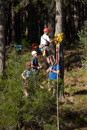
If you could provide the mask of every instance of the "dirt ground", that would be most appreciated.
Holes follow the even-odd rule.
[[[86,73],[87,69],[82,61],[83,57],[83,55],[81,51],[79,52],[77,48],[73,47],[68,48],[70,49],[64,49],[64,95],[65,97],[64,102],[60,103],[59,104],[60,117],[63,123],[64,124],[60,123],[60,129],[63,130],[87,130],[87,96],[86,98],[87,90],[87,71]],[[45,59],[45,57],[42,58],[38,57],[41,59],[40,62],[43,67],[44,65],[43,76],[44,74],[44,79],[43,83],[44,85],[45,81],[47,78],[46,72],[47,66]]]
[[[65,112],[64,110],[64,115],[62,115],[62,119],[63,118],[67,120],[64,120],[65,124],[65,129],[63,128],[65,130],[87,130],[87,106],[87,96],[86,98],[87,90],[87,67],[83,64],[82,60],[83,56],[80,50],[80,54],[77,49],[73,48],[75,49],[70,48],[72,49],[64,50],[64,61],[65,65],[64,72],[64,87],[65,101],[63,105],[62,106],[61,104],[62,110],[64,106]],[[65,111],[67,111],[68,109],[68,112]]]

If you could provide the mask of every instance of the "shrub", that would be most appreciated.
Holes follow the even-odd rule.
[[[85,50],[83,51],[85,56],[86,61],[87,59],[87,21],[85,21],[84,25],[81,31],[78,32],[79,40],[80,42],[79,47]]]
[[[40,87],[41,72],[39,75],[38,74],[35,85],[34,87],[32,84],[33,81],[32,74],[29,79],[30,86],[26,88],[23,87],[23,79],[21,78],[21,74],[25,69],[25,64],[28,59],[25,54],[21,55],[17,55],[16,52],[15,47],[12,52],[9,56],[8,63],[6,67],[5,71],[2,77],[0,77],[0,128],[4,130],[8,130],[25,129],[29,128],[34,129],[38,129],[38,130],[43,128],[45,124],[50,124],[50,119],[53,114],[54,114],[54,110],[56,111],[56,105],[55,95],[53,98],[51,93],[47,91],[47,86],[45,85],[44,87],[46,88],[42,89]],[[27,90],[29,94],[28,95],[26,98],[24,95],[24,89],[25,89]],[[54,120],[55,118],[55,117],[51,119]],[[29,61],[31,57],[30,55],[29,59]]]

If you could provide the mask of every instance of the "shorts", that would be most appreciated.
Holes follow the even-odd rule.
[[[57,80],[56,79],[54,80],[48,80],[48,89],[51,88],[55,89],[56,87],[57,89]]]

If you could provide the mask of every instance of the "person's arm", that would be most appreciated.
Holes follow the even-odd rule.
[[[60,72],[59,68],[58,70],[53,70],[53,66],[52,68],[51,66],[50,71],[55,73],[57,74],[61,73]]]
[[[35,66],[31,64],[31,68],[40,69],[43,67],[41,66]]]
[[[26,79],[25,75],[26,71],[26,69],[21,75],[23,79]]]
[[[57,39],[53,39],[49,41],[49,43],[53,43],[53,42],[57,41]]]
[[[32,64],[31,63],[31,68],[36,68],[37,70],[37,66],[35,66]]]
[[[53,70],[50,71],[53,72],[57,74],[61,73],[60,72],[60,70],[55,71]]]
[[[47,70],[47,74],[49,72],[51,67],[50,66]]]
[[[51,70],[47,69],[47,73]]]
[[[53,43],[54,42],[58,40],[54,38],[55,39],[50,39],[48,35],[46,38],[46,39],[49,43]]]

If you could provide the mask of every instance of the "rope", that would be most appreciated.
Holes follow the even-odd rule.
[[[57,95],[56,99],[57,97],[57,130],[59,130],[59,113],[58,100],[58,73],[57,76],[57,92],[56,97]],[[59,46],[58,49],[58,60],[57,67],[57,71],[58,71],[59,59]]]
[[[59,130],[59,113],[58,110],[59,112],[58,105],[58,78],[57,80],[57,130]]]
[[[59,65],[59,47],[60,47],[60,43],[61,43],[61,41],[63,40],[63,35],[64,35],[64,33],[60,33],[59,35],[56,35],[56,32],[55,33],[54,36],[58,40],[54,42],[56,43],[56,52],[58,55],[55,56],[58,56],[58,57],[56,57],[56,62],[58,62],[57,64],[57,71],[58,71],[58,65]],[[56,95],[57,95],[57,130],[59,130],[59,112],[58,112],[58,74],[57,74],[57,94]],[[58,52],[57,52],[57,47],[58,47]],[[58,58],[58,59],[57,58]]]

